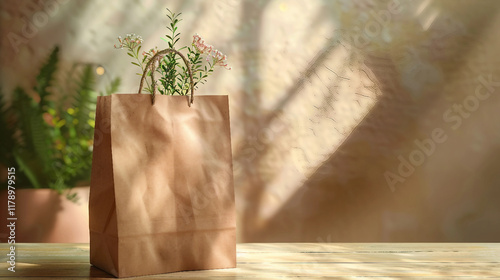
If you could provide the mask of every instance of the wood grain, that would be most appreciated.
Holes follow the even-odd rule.
[[[237,244],[238,268],[232,269],[182,272],[137,278],[133,279],[294,279],[298,278],[309,279],[350,279],[356,277],[384,279],[453,279],[457,278],[474,279],[500,279],[500,243],[259,243],[253,244]],[[29,277],[29,279],[105,279],[114,277],[89,265],[89,244],[56,244],[26,243],[16,245],[16,272],[7,271],[8,244],[0,244],[0,278],[8,277],[10,279]]]

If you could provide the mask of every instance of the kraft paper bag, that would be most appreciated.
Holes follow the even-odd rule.
[[[95,266],[117,277],[127,277],[190,270],[232,268],[236,266],[235,212],[228,102],[228,96],[196,96],[194,103],[189,106],[188,96],[177,96],[157,95],[152,104],[151,94],[114,94],[109,96],[98,97],[96,115],[89,209],[90,219],[90,263]]]
[[[90,263],[118,277],[123,277],[163,273],[177,271],[236,267],[235,215],[228,103],[228,96],[197,96],[191,107],[186,106],[186,96],[157,96],[154,107],[148,94],[115,94],[110,96],[98,97],[97,106],[90,195]]]

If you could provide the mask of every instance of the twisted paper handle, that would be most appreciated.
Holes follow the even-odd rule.
[[[156,62],[159,62],[163,57],[165,55],[169,53],[174,53],[180,56],[186,65],[190,80],[190,88],[191,93],[189,102],[188,103],[189,107],[193,103],[194,99],[194,83],[191,68],[188,61],[183,54],[178,51],[174,49],[165,49],[158,52],[150,59],[145,68],[141,79],[139,88],[138,93],[141,93],[149,70],[151,71],[151,78],[153,85],[153,91],[151,95],[152,105],[156,104],[155,103],[155,94],[157,90],[157,85],[155,81],[155,76],[154,78],[156,67]],[[189,90],[186,90],[186,96]]]

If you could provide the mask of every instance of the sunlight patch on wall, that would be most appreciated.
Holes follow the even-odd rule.
[[[332,155],[375,104],[380,91],[374,81],[373,74],[363,63],[361,58],[355,53],[340,44],[332,48],[331,52],[311,70],[308,77],[304,78],[305,73],[301,70],[297,71],[301,76],[286,80],[273,79],[272,83],[283,92],[279,95],[290,98],[282,102],[274,102],[272,108],[278,108],[276,117],[272,121],[266,130],[262,133],[261,138],[270,146],[259,163],[259,173],[267,183],[263,197],[262,218],[266,218],[274,215],[292,195],[300,195],[304,182]],[[296,90],[294,83],[301,83]],[[306,61],[315,61],[310,56]],[[263,92],[272,92],[272,87]],[[293,65],[285,65],[288,70]],[[305,65],[306,69],[312,65]]]

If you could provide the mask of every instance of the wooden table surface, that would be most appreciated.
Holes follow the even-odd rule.
[[[500,279],[500,243],[248,243],[237,245],[237,268],[231,269],[181,272],[153,276],[130,278],[133,279],[289,279],[349,279],[353,278],[402,279]],[[7,271],[8,244],[0,244],[0,278],[17,279],[15,277],[33,279],[101,279],[114,277],[89,265],[89,244],[43,244],[28,243],[24,244],[16,244],[16,272]]]

